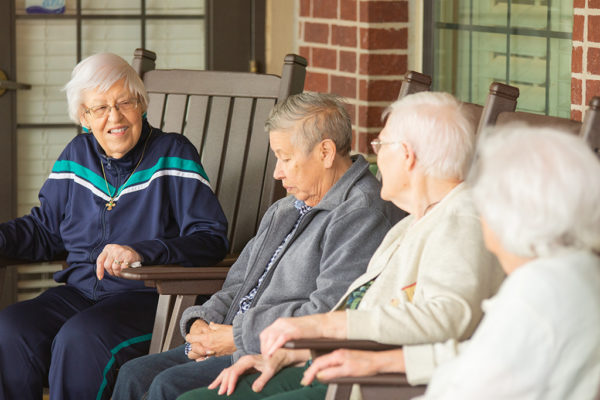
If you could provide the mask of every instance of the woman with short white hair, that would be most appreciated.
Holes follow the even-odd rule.
[[[0,254],[13,258],[48,260],[63,252],[67,253],[67,268],[55,273],[54,280],[65,284],[47,290],[35,299],[18,303],[0,311],[0,399],[41,399],[44,385],[48,385],[52,399],[109,399],[119,366],[127,360],[148,353],[157,301],[156,289],[145,287],[142,282],[128,280],[118,277],[122,269],[141,264],[158,264],[205,265],[218,262],[227,251],[227,221],[210,186],[196,150],[189,140],[179,134],[167,134],[151,126],[145,116],[148,100],[143,83],[132,67],[118,55],[104,53],[90,56],[76,65],[66,89],[70,119],[82,126],[84,134],[76,136],[61,153],[40,193],[40,206],[32,209],[31,214],[0,224]]]
[[[323,366],[317,358],[311,366],[286,368],[274,376],[283,366],[307,360],[309,352],[280,349],[286,341],[304,338],[361,339],[399,345],[437,342],[453,338],[466,339],[471,336],[482,316],[481,301],[493,295],[505,277],[494,256],[485,249],[480,225],[469,191],[463,181],[471,161],[474,148],[474,128],[463,113],[462,104],[449,94],[426,92],[411,95],[397,101],[386,111],[387,121],[377,140],[372,141],[382,178],[381,196],[410,214],[389,231],[370,261],[366,273],[354,281],[331,312],[294,318],[280,318],[260,333],[262,355],[245,356],[221,374],[209,388],[219,388],[218,392],[202,389],[184,394],[179,400],[217,399],[219,394],[226,393],[235,399],[325,399],[326,385],[313,381],[314,376]],[[250,368],[259,369],[262,373],[243,378],[237,385],[238,378]],[[326,367],[339,370],[335,360]],[[421,359],[410,361],[420,369]],[[345,370],[347,376],[353,374],[353,368]]]
[[[405,352],[428,352],[432,357],[432,366],[462,350],[457,358],[441,365],[434,374],[425,399],[593,399],[600,386],[600,209],[600,161],[581,138],[550,129],[508,126],[497,131],[483,142],[470,179],[477,208],[480,212],[486,245],[498,258],[509,276],[496,296],[484,305],[486,315],[471,341],[459,347],[453,342],[434,346],[433,350],[425,348],[405,348]]]

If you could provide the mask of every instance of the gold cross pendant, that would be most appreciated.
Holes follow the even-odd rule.
[[[106,206],[108,211],[113,210],[111,209],[117,205],[113,202],[112,198],[107,204],[106,202]]]

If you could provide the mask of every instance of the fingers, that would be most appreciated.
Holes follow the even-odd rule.
[[[141,262],[141,256],[129,246],[124,246],[113,244],[107,244],[97,259],[97,275],[98,279],[103,279],[105,271],[111,275],[119,276],[121,270],[129,267],[135,262]]]
[[[98,257],[97,259],[96,266],[96,273],[98,280],[102,280],[103,279],[105,270],[104,269],[104,261],[106,257],[106,253],[102,252]]]
[[[222,387],[219,393],[221,395],[225,393],[229,396],[230,395],[234,392],[239,377],[242,373],[244,371],[240,371],[236,368],[232,368],[232,369],[229,374],[226,387]]]
[[[267,358],[269,358],[288,341],[293,338],[285,333],[282,333],[274,337],[272,336],[267,337],[264,341],[264,346],[263,341],[261,336],[261,351],[263,355]]]
[[[213,382],[209,384],[207,388],[212,390],[215,389],[220,386],[223,380],[223,379],[227,372],[227,368],[222,371],[221,372]]]
[[[310,366],[304,373],[303,379],[301,380],[301,384],[305,386],[310,384],[317,377],[317,373],[323,380],[321,373],[323,373],[326,369],[335,367],[339,365],[343,362],[343,355],[340,351],[336,351],[325,355],[315,359]]]
[[[200,343],[195,342],[197,343],[191,343],[191,350],[190,354],[192,352],[200,356],[205,358],[207,357],[215,354],[215,352],[207,348]]]
[[[214,389],[220,385],[218,393],[220,395],[227,394],[228,396],[233,393],[237,384],[239,377],[254,365],[254,360],[253,356],[244,356],[237,361],[236,363],[222,371],[215,381],[207,388]]]
[[[252,390],[255,392],[260,392],[271,378],[272,378],[277,371],[276,370],[272,368],[267,368],[269,369],[264,370],[260,375],[254,382],[252,385]]]

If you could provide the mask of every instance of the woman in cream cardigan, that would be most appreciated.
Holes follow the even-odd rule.
[[[318,358],[306,373],[306,382],[310,382],[316,374],[325,379],[345,375],[339,371],[350,370],[356,375],[366,375],[381,371],[406,371],[410,381],[428,382],[434,366],[438,365],[425,396],[427,400],[450,399],[519,399],[572,400],[596,398],[600,382],[600,247],[600,162],[581,139],[572,135],[547,129],[541,130],[525,127],[507,127],[500,130],[483,143],[472,177],[474,200],[481,214],[485,245],[496,254],[508,276],[496,296],[484,302],[485,317],[470,341],[459,343],[455,340],[437,344],[406,346],[401,350],[377,353],[369,352],[340,352]],[[419,360],[420,368],[410,369],[411,360]]]
[[[369,339],[398,345],[429,343],[470,337],[482,317],[481,301],[493,295],[505,277],[494,256],[485,249],[479,219],[472,204],[470,194],[462,181],[470,163],[474,145],[473,128],[461,111],[461,104],[449,94],[427,92],[408,96],[396,102],[386,111],[387,122],[378,139],[373,142],[383,182],[381,196],[411,214],[390,230],[373,256],[365,274],[357,279],[330,313],[278,320],[261,333],[261,355],[246,356],[222,373],[210,387],[242,399],[265,398],[324,398],[327,386],[317,383],[305,388],[300,384],[305,367],[287,367],[265,385],[272,376],[284,366],[308,360],[308,352],[283,350],[281,346],[288,340],[307,338]],[[218,398],[217,391],[202,389],[184,394],[181,399]],[[262,372],[242,379],[239,388],[234,392],[239,375],[253,367]]]

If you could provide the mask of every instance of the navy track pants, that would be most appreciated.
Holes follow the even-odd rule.
[[[34,299],[14,304],[0,311],[0,400],[40,400],[44,386],[49,386],[51,400],[109,399],[116,379],[117,369],[128,360],[146,354],[149,348],[158,295],[152,292],[131,292],[115,294],[97,301],[91,300],[74,288],[67,286],[59,286],[46,291]]]

